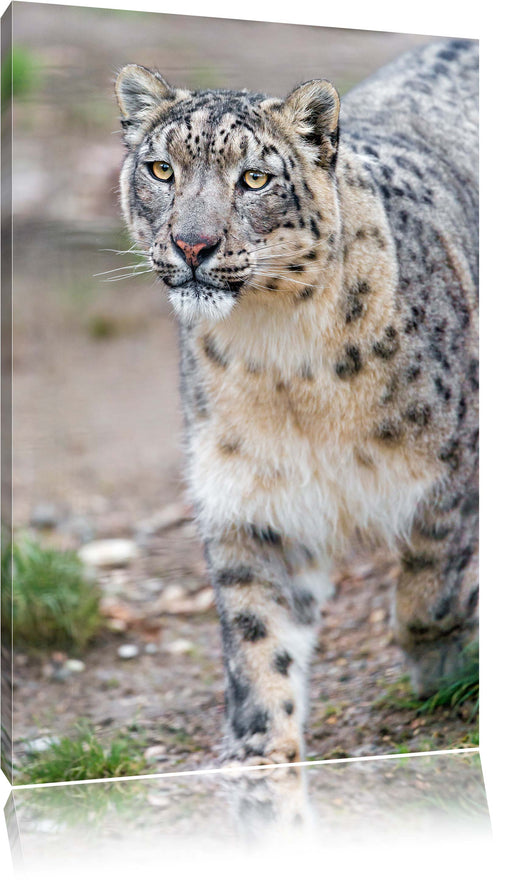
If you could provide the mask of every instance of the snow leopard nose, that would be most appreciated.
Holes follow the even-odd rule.
[[[186,242],[180,238],[173,239],[174,244],[184,257],[186,262],[191,268],[195,268],[214,253],[219,248],[220,240],[215,241],[212,237],[204,237],[192,242]]]

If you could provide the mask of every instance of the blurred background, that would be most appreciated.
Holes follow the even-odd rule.
[[[282,96],[300,81],[316,77],[331,78],[341,93],[402,51],[427,39],[422,37],[329,29],[22,3],[14,5],[15,116],[13,193],[15,224],[15,366],[16,370],[15,521],[27,522],[35,505],[46,500],[86,513],[93,493],[114,495],[122,506],[138,512],[151,511],[156,500],[168,499],[179,478],[179,426],[174,335],[164,292],[149,275],[113,282],[98,274],[139,261],[101,250],[128,248],[118,206],[117,179],[123,153],[113,88],[116,70],[129,61],[157,68],[172,83],[189,87],[248,88]]]
[[[14,619],[14,757],[19,781],[47,781],[214,765],[224,709],[221,652],[212,592],[184,492],[176,326],[162,288],[131,253],[120,215],[117,181],[123,154],[113,87],[116,71],[128,61],[158,69],[171,83],[192,88],[244,88],[284,95],[301,81],[316,77],[330,78],[342,93],[397,55],[432,38],[423,36],[22,3],[13,4],[12,78],[14,133],[13,158],[14,256],[13,303],[13,417]],[[337,757],[477,744],[476,708],[471,683],[457,697],[428,707],[414,701],[390,632],[389,603],[395,574],[394,563],[379,554],[370,562],[354,558],[335,573],[339,594],[325,617],[312,682],[312,717],[307,737],[309,757]],[[9,70],[2,68],[2,89],[9,89]],[[3,576],[8,580],[10,561],[2,561]]]

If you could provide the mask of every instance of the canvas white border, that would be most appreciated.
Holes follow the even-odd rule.
[[[512,590],[509,559],[510,539],[511,458],[510,413],[512,291],[510,281],[511,228],[509,215],[512,198],[510,183],[510,94],[505,85],[510,82],[510,41],[503,0],[489,0],[484,4],[469,4],[460,0],[434,0],[422,5],[405,0],[365,0],[364,5],[318,0],[308,5],[287,0],[263,0],[245,5],[233,0],[195,0],[192,14],[349,28],[479,38],[481,46],[481,105],[482,289],[485,293],[481,322],[482,382],[482,552],[481,581],[484,587],[481,603],[483,624],[481,629],[482,691],[481,750],[496,847],[501,852],[508,844],[510,833],[510,798],[512,779],[508,757],[509,720],[508,673],[510,666],[508,652],[512,639]],[[53,0],[58,5],[75,5],[191,15],[192,10],[173,2],[116,0],[66,4]],[[9,849],[0,820],[0,860],[8,873],[10,866]],[[10,789],[2,774],[0,778],[0,800],[3,807]],[[2,1],[1,12],[8,5]]]

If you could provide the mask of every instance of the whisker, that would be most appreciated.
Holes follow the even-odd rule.
[[[118,272],[125,269],[137,269],[141,267],[147,266],[147,261],[137,264],[133,264],[118,268],[114,268],[109,270],[98,273],[93,274],[93,278],[94,277],[105,275],[109,275],[107,274],[112,273]]]
[[[248,284],[250,287],[263,292],[268,292],[271,290],[266,287],[261,285],[256,284],[255,282],[251,280]]]
[[[146,255],[146,252],[143,250],[136,250],[133,248],[126,250],[122,250],[106,248],[102,248],[104,249],[99,249],[100,252],[109,252],[114,253],[120,255],[127,254],[131,254],[141,256]]]
[[[296,254],[313,250],[319,245],[324,243],[328,240],[325,237],[324,239],[318,240],[314,243],[294,248],[288,253],[292,254]],[[249,254],[254,254],[263,250],[273,248],[280,248],[288,246],[289,247],[292,243],[283,243],[282,245],[279,243],[273,243],[250,250]]]
[[[272,273],[272,278],[278,279],[299,285],[305,285],[306,283],[302,280],[298,280],[276,273]],[[270,274],[268,273],[258,272],[257,270],[253,272],[255,276],[259,276],[265,278]]]
[[[270,256],[267,258],[260,259],[257,263],[255,268],[263,268],[267,270],[274,267],[278,270],[291,270],[293,266],[289,266],[289,261],[277,263],[275,260],[281,256]],[[309,259],[301,265],[303,269],[325,263],[321,259]],[[274,261],[274,263],[270,263],[270,261]],[[300,261],[300,256],[298,258]]]
[[[103,282],[107,282],[118,281],[135,277],[153,272],[151,268],[150,269],[139,271],[134,273],[130,273],[102,280]]]

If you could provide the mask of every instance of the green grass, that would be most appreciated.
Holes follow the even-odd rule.
[[[100,594],[98,588],[85,577],[82,563],[74,552],[44,548],[34,541],[25,540],[3,547],[1,560],[2,596],[2,632],[9,635],[12,629],[15,646],[35,650],[56,649],[81,651],[98,632],[102,624],[102,619],[99,609]],[[12,583],[12,602],[9,588]]]
[[[475,719],[479,706],[479,673],[478,650],[476,645],[470,645],[464,651],[465,661],[460,673],[454,680],[445,680],[436,693],[424,700],[418,699],[414,693],[408,676],[403,677],[393,684],[389,686],[384,695],[376,701],[375,707],[379,708],[404,709],[412,709],[424,714],[432,713],[439,708],[456,708],[472,701],[473,705],[469,720]]]
[[[428,713],[440,707],[448,707],[455,708],[472,701],[474,705],[470,719],[474,718],[478,710],[479,704],[479,668],[477,652],[472,649],[468,648],[466,655],[466,663],[459,676],[454,680],[448,681],[431,697],[423,701],[419,710]]]
[[[23,773],[15,784],[39,784],[63,781],[74,781],[138,775],[144,772],[151,772],[143,755],[144,741],[130,734],[119,734],[106,748],[102,745],[88,724],[79,724],[75,737],[65,737],[45,750],[29,754],[23,765]]]
[[[37,81],[39,75],[37,62],[31,52],[19,46],[13,46],[12,50],[6,58],[1,69],[1,91],[2,107],[6,106],[11,97],[20,97],[29,92]]]

